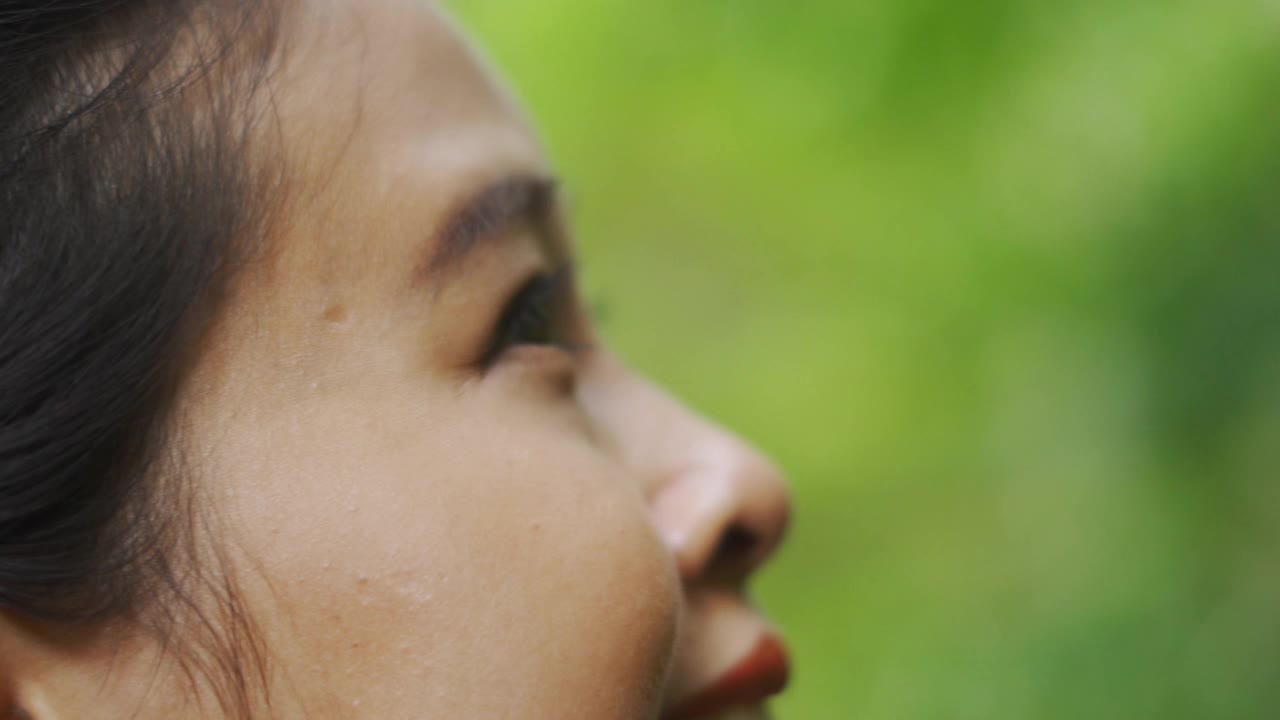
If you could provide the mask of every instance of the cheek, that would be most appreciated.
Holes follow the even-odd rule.
[[[267,629],[272,653],[290,667],[300,695],[362,709],[361,715],[393,717],[429,710],[457,716],[583,717],[652,717],[669,664],[679,603],[679,588],[669,556],[652,531],[642,500],[621,468],[582,439],[553,424],[501,423],[455,410],[450,424],[433,426],[410,407],[386,403],[377,422],[352,422],[356,408],[318,407],[303,425],[289,422],[236,443],[235,466],[224,467],[230,531],[239,538]],[[452,412],[436,403],[437,416]]]

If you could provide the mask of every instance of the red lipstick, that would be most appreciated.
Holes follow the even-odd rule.
[[[685,700],[664,716],[662,720],[699,720],[713,716],[731,708],[754,705],[782,691],[787,685],[789,674],[789,662],[786,650],[778,637],[767,633],[759,641],[753,651],[710,686]]]

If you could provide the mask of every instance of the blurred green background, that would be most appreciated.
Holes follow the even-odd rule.
[[[451,3],[527,100],[574,198],[587,284],[606,315],[606,334],[636,364],[771,452],[792,477],[798,514],[790,543],[758,582],[758,598],[787,631],[798,660],[794,685],[774,707],[781,720],[964,718],[1280,718],[1280,3],[1257,1],[812,0],[795,4],[757,0],[457,0]]]

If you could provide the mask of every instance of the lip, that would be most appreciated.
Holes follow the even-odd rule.
[[[764,634],[751,652],[708,687],[687,698],[663,716],[662,720],[704,720],[732,708],[754,705],[784,690],[789,680],[790,666],[787,652],[781,639],[773,634]]]

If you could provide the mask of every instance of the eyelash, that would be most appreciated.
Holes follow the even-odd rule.
[[[522,345],[556,347],[572,353],[580,350],[581,346],[573,343],[566,337],[567,305],[573,285],[573,274],[571,265],[565,265],[552,272],[535,274],[510,299],[498,319],[480,363],[485,369],[494,366],[509,349]]]

